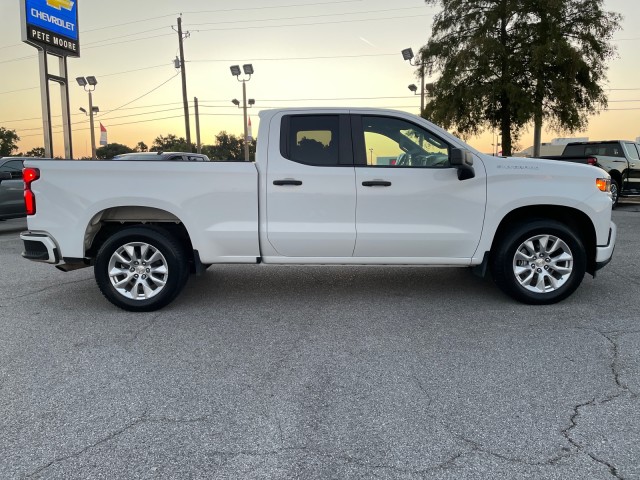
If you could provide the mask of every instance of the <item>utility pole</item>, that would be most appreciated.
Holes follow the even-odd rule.
[[[189,37],[189,32],[186,32],[183,36],[182,27],[182,21],[181,17],[177,17],[177,30],[179,42],[180,66],[181,70],[183,98],[185,122],[186,138],[188,149],[191,150],[191,139],[189,117],[188,99],[187,94],[186,77],[184,53],[183,39]]]
[[[194,105],[195,113],[196,129],[197,149],[197,153],[200,154],[202,153],[201,144],[200,130],[199,117],[198,98],[194,96]]]

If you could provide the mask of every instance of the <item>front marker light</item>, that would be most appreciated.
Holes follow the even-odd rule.
[[[599,178],[597,179],[596,180],[596,186],[600,191],[605,192],[610,192],[611,184],[611,180],[608,178]]]

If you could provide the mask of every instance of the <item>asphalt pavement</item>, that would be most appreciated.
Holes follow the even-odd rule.
[[[116,309],[101,296],[90,268],[68,273],[20,258],[21,245],[16,233],[25,228],[24,219],[0,223],[0,478],[91,479],[95,478],[338,479],[640,479],[640,255],[640,203],[625,203],[613,213],[620,233],[613,261],[593,279],[588,275],[575,295],[555,306],[532,307],[513,302],[488,281],[476,278],[467,269],[387,267],[214,266],[204,276],[192,278],[178,300],[159,312],[135,314]]]

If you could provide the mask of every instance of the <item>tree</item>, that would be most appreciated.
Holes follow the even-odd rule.
[[[227,133],[226,131],[220,131],[215,137],[215,145],[204,145],[201,152],[213,160],[244,160],[244,142],[242,137]],[[255,158],[256,143],[255,139],[249,143],[249,150],[250,160]]]
[[[27,152],[24,156],[29,157],[44,157],[45,155],[45,151],[44,147],[34,147],[34,148]]]
[[[5,156],[11,156],[14,151],[18,149],[17,143],[20,139],[14,130],[10,130],[0,127],[0,157]]]
[[[132,153],[134,151],[126,145],[115,143],[111,143],[97,149],[96,154],[98,159],[110,159],[117,155],[128,153]]]
[[[185,138],[183,137],[178,137],[173,134],[169,134],[165,137],[161,135],[156,138],[151,146],[150,151],[160,151],[167,152],[171,151],[182,152],[190,152],[195,151],[195,146],[193,143],[190,148]]]
[[[138,152],[147,152],[149,149],[147,145],[142,141],[141,141],[139,142],[138,142],[135,148],[135,151]]]
[[[442,6],[442,11],[435,16],[432,37],[420,51],[421,62],[426,65],[425,72],[429,76],[439,71],[441,77],[434,83],[432,96],[422,115],[448,128],[454,128],[463,137],[479,134],[487,128],[500,129],[502,136],[502,150],[505,155],[511,155],[513,142],[534,118],[540,124],[542,115],[550,120],[554,128],[572,131],[585,127],[589,116],[607,104],[602,84],[606,79],[606,62],[616,51],[610,43],[612,35],[619,27],[620,15],[602,11],[602,0],[426,0],[427,4]]]

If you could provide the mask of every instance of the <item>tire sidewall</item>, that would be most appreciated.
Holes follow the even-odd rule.
[[[566,298],[574,292],[581,283],[586,271],[586,254],[583,244],[570,228],[559,222],[548,220],[537,220],[532,222],[517,224],[504,238],[501,243],[501,250],[495,257],[492,270],[494,278],[500,287],[508,294],[519,301],[529,304],[549,304],[558,302]],[[573,270],[566,282],[553,292],[541,293],[535,293],[528,290],[519,283],[513,271],[513,259],[517,250],[524,241],[536,235],[553,235],[565,242],[571,251],[573,258]]]
[[[611,181],[611,187],[610,187],[613,194],[614,189],[615,187],[615,198],[612,197],[613,209],[617,206],[620,196],[620,187],[617,181],[613,179]]]
[[[183,250],[175,239],[167,232],[160,228],[148,227],[128,227],[114,234],[105,241],[97,253],[94,269],[94,276],[99,287],[104,296],[113,304],[128,311],[152,311],[163,307],[170,303],[178,294],[184,285],[188,273],[187,264]],[[111,283],[108,272],[109,261],[114,252],[123,245],[132,242],[143,242],[151,245],[162,253],[167,263],[168,271],[167,282],[160,293],[151,298],[144,300],[136,300],[128,298],[119,293]]]

